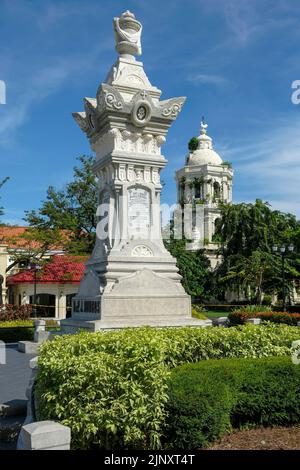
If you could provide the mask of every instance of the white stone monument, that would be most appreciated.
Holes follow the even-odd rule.
[[[182,287],[175,260],[165,248],[161,237],[160,216],[160,195],[162,188],[159,174],[168,162],[161,153],[161,146],[166,140],[167,131],[180,112],[185,101],[184,97],[160,101],[161,91],[150,83],[143,69],[143,63],[136,60],[134,56],[141,54],[141,39],[142,25],[131,12],[127,11],[114,20],[115,45],[119,56],[104,82],[99,87],[96,98],[84,98],[85,111],[72,114],[87,136],[96,155],[94,170],[99,182],[99,198],[97,240],[91,257],[86,264],[86,271],[80,285],[78,294],[73,301],[72,317],[61,322],[62,332],[71,333],[83,328],[94,330],[146,325],[157,326],[206,325],[205,322],[191,318],[191,300]]]

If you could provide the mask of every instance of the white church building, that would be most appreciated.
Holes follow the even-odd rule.
[[[200,133],[196,150],[190,152],[186,157],[185,166],[176,172],[177,196],[177,203],[183,208],[186,204],[190,204],[195,208],[199,205],[201,205],[200,216],[196,217],[193,223],[192,236],[192,241],[186,245],[188,250],[195,250],[204,248],[210,260],[212,269],[216,267],[219,261],[216,252],[219,245],[213,241],[213,236],[215,232],[216,221],[220,216],[220,203],[228,203],[232,202],[232,192],[233,172],[230,163],[223,161],[220,155],[214,150],[212,138],[207,135],[207,125],[202,119]]]

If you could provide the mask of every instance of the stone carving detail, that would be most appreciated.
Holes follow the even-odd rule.
[[[167,117],[170,116],[174,118],[176,118],[179,113],[180,112],[182,108],[182,104],[180,103],[175,103],[169,107],[163,109],[162,114],[162,115]]]
[[[133,182],[135,178],[134,166],[130,165],[128,165],[127,174],[127,178],[129,182]]]
[[[155,184],[159,184],[160,180],[160,178],[159,173],[157,168],[153,168],[152,171],[152,182]]]
[[[109,108],[113,109],[113,108],[118,110],[122,109],[123,105],[122,102],[117,100],[116,96],[112,93],[105,90],[105,103]]]
[[[151,134],[133,133],[127,130],[125,130],[115,135],[116,137],[115,144],[114,148],[127,152],[142,153],[160,155],[160,147],[165,141],[165,137],[161,135],[156,137]]]
[[[84,112],[73,112],[72,115],[75,120],[82,130],[83,132],[87,133],[89,129],[89,126],[86,119],[86,113]]]
[[[158,146],[161,146],[164,142],[165,144],[166,139],[163,135],[158,135],[156,138],[156,139]]]
[[[143,172],[141,168],[137,168],[136,170],[135,168],[135,179],[138,183],[139,182],[143,180]]]
[[[122,14],[120,18],[114,18],[114,31],[115,35],[116,49],[119,54],[141,55],[141,40],[142,26],[140,22],[136,20],[134,14],[127,10],[127,11]]]
[[[152,250],[150,250],[150,248],[145,245],[138,245],[132,250],[131,255],[135,257],[152,257],[154,256]]]
[[[135,85],[140,88],[150,88],[151,84],[148,79],[143,69],[142,68],[138,68],[134,65],[125,65],[121,62],[118,62],[117,67],[113,67],[109,75],[105,81],[109,84],[118,84],[131,87]]]
[[[120,163],[119,168],[119,179],[120,181],[124,181],[126,178],[126,169],[125,165],[121,165]]]
[[[144,179],[146,183],[150,183],[151,176],[150,171],[150,167],[145,167],[144,172]]]

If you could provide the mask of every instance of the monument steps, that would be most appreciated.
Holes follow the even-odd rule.
[[[200,320],[189,317],[183,318],[176,318],[168,316],[153,319],[138,318],[135,316],[133,317],[125,317],[121,319],[119,317],[107,319],[88,321],[68,319],[61,323],[62,329],[62,333],[77,332],[80,330],[84,331],[85,330],[92,332],[115,329],[141,327],[184,327],[205,327],[212,326],[212,320]]]

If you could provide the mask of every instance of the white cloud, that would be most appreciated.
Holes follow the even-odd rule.
[[[230,81],[219,75],[207,74],[199,73],[201,74],[197,74],[191,75],[188,78],[189,81],[195,84],[211,84],[217,86],[221,86],[226,84]]]
[[[246,141],[242,142],[235,148],[223,150],[223,157],[229,160],[233,160],[236,171],[234,186],[239,188],[239,199],[249,199],[249,195],[253,193],[253,199],[260,198],[268,201],[275,208],[289,212],[296,213],[300,218],[300,118],[286,119],[281,119],[273,123],[271,128],[257,136],[251,134],[251,141]]]

